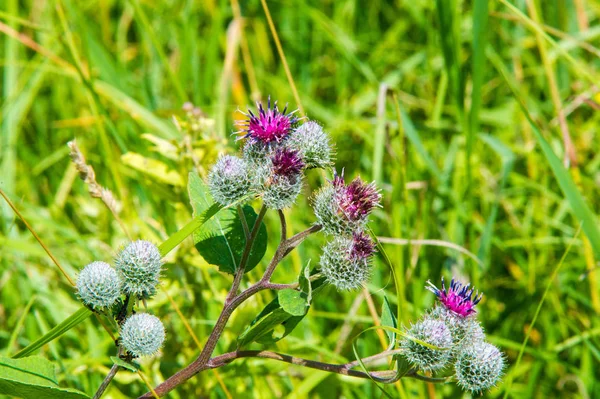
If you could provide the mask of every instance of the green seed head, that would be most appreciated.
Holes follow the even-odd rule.
[[[155,293],[159,280],[162,262],[160,253],[157,247],[150,242],[143,240],[138,240],[131,243],[119,253],[115,261],[116,270],[123,284],[123,292],[128,295],[131,295],[142,298],[147,298],[151,296]]]
[[[208,178],[208,183],[209,189],[215,201],[224,206],[229,205],[241,199],[248,194],[251,187],[251,174],[246,161],[237,157],[226,155],[220,157],[210,172]]]
[[[443,369],[449,363],[451,356],[452,337],[449,329],[443,321],[434,319],[429,317],[425,317],[417,323],[413,324],[408,331],[408,335],[412,337],[441,349],[433,349],[412,340],[406,337],[401,341],[401,346],[404,351],[403,354],[408,361],[414,366],[420,370],[427,371],[437,371]]]
[[[459,386],[473,393],[479,393],[492,388],[501,378],[505,363],[503,354],[498,348],[491,344],[483,341],[463,348],[456,361],[455,366],[456,379]]]
[[[307,168],[327,168],[331,166],[332,162],[332,151],[328,135],[324,132],[322,127],[316,122],[312,121],[308,121],[296,129],[290,136],[287,143],[290,147],[299,151]]]
[[[165,337],[165,330],[161,321],[155,316],[145,313],[138,313],[129,317],[122,325],[120,338],[121,346],[136,357],[154,355],[162,347]]]
[[[79,298],[86,305],[98,310],[108,308],[114,304],[121,294],[121,283],[116,272],[109,264],[100,261],[96,261],[87,265],[79,274],[76,285]]]

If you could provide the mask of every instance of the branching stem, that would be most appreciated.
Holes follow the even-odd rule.
[[[321,225],[315,225],[287,239],[287,227],[284,212],[278,211],[281,225],[281,241],[262,278],[255,284],[238,294],[239,289],[250,253],[267,209],[263,205],[261,209],[246,243],[232,286],[226,298],[224,307],[203,349],[197,359],[189,365],[172,376],[156,387],[155,391],[159,396],[163,396],[198,373],[207,369],[219,367],[234,359],[233,358],[217,366],[214,361],[218,359],[225,360],[224,355],[211,359],[212,354],[227,323],[234,310],[243,302],[260,291],[268,289],[275,289],[296,288],[298,284],[274,284],[269,281],[277,266],[287,255],[310,235],[321,230]],[[339,366],[307,360],[301,360],[314,368],[325,367],[342,370]],[[277,354],[279,360],[284,361],[298,359],[288,355]],[[353,370],[348,370],[347,375],[361,374],[363,378],[370,378],[367,374]],[[383,376],[372,372],[374,378],[385,380]],[[152,398],[152,393],[146,393],[139,398]]]

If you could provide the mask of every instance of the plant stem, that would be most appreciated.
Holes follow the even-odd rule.
[[[245,272],[245,268],[248,260],[262,221],[267,210],[266,206],[263,205],[255,221],[252,231],[251,231],[243,251],[241,259],[235,274],[234,280],[231,288],[226,298],[225,305],[236,295],[240,285],[242,279]]]
[[[395,371],[388,370],[386,371],[373,372],[369,374],[361,371],[353,370],[346,364],[333,364],[310,360],[270,351],[237,351],[224,354],[211,359],[206,368],[217,368],[225,365],[237,359],[250,357],[257,358],[265,358],[279,361],[297,365],[304,367],[311,368],[354,377],[367,379],[372,378],[378,382],[387,383],[396,382]]]
[[[100,399],[116,374],[119,368],[118,364],[113,364],[109,372],[98,389],[93,398],[94,399]]]
[[[250,232],[244,212],[242,206],[238,205],[237,208],[238,215],[241,221],[245,237],[247,241],[249,240],[250,236]]]
[[[209,368],[209,361],[228,320],[235,309],[246,300],[260,291],[277,287],[279,285],[270,283],[270,279],[276,267],[286,255],[311,234],[319,231],[322,226],[316,225],[287,239],[287,227],[284,215],[280,212],[281,232],[281,241],[262,278],[255,284],[238,294],[237,293],[252,246],[256,238],[260,224],[267,209],[263,206],[257,218],[245,247],[234,281],[225,301],[225,305],[203,349],[197,359],[156,387],[155,391],[159,396],[163,396],[198,373]],[[146,393],[138,398],[152,398],[152,393]]]

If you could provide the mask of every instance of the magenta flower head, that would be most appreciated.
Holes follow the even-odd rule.
[[[445,308],[464,318],[476,313],[475,307],[481,300],[483,295],[475,291],[474,288],[470,288],[470,283],[463,287],[463,284],[453,278],[451,281],[450,288],[446,289],[443,277],[442,278],[442,289],[438,288],[429,281],[426,288],[435,294]]]
[[[381,198],[381,195],[373,183],[366,183],[358,177],[353,180],[349,185],[345,185],[343,175],[336,175],[332,183],[336,191],[339,208],[349,220],[354,221],[364,218],[372,211],[374,207],[378,206]]]
[[[353,260],[367,259],[371,257],[375,251],[375,245],[370,237],[366,233],[362,232],[354,232],[353,237],[352,244],[350,252],[350,258],[355,259]]]
[[[287,105],[280,113],[276,100],[271,108],[270,97],[268,99],[268,105],[266,110],[261,103],[257,101],[258,115],[255,115],[249,108],[248,113],[241,112],[248,118],[238,123],[241,128],[239,132],[252,143],[260,143],[266,145],[282,142],[293,130],[299,119],[294,115],[296,110],[286,114],[287,110]]]
[[[278,148],[271,157],[273,168],[273,173],[278,176],[282,176],[289,177],[297,175],[301,173],[305,165],[300,156],[298,151],[287,148]]]
[[[333,181],[318,192],[314,198],[313,205],[317,221],[322,226],[325,233],[335,235],[340,234],[349,235],[356,231],[363,229],[372,210],[380,204],[381,196],[374,183],[366,183],[359,178],[354,179],[350,184],[346,185],[344,181],[343,175],[335,175]]]

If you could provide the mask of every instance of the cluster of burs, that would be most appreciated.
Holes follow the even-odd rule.
[[[154,295],[159,281],[162,263],[160,252],[156,246],[148,241],[139,240],[129,244],[116,256],[114,268],[105,262],[97,261],[88,264],[79,274],[76,286],[80,300],[93,311],[114,317],[120,329],[119,343],[129,356],[136,357],[153,355],[161,348],[165,338],[165,330],[161,321],[155,316],[148,313],[135,312],[135,304],[140,300],[144,300]]]
[[[332,170],[333,150],[328,136],[316,121],[300,121],[293,112],[280,111],[276,102],[271,106],[270,100],[266,109],[261,103],[257,103],[258,110],[256,114],[249,110],[244,120],[239,122],[243,141],[240,156],[225,155],[220,157],[209,173],[208,186],[215,201],[224,206],[238,205],[259,197],[267,208],[281,210],[292,206],[302,190],[305,170],[317,168]],[[381,197],[374,184],[368,184],[357,178],[346,185],[343,176],[334,173],[334,177],[314,195],[313,204],[317,224],[321,226],[323,232],[332,237],[330,242],[324,246],[319,268],[328,281],[342,291],[361,287],[369,276],[371,257],[374,251],[374,244],[365,230],[369,214],[379,203]]]
[[[486,341],[485,333],[476,316],[475,305],[481,300],[481,295],[477,296],[469,285],[463,286],[460,282],[453,280],[447,291],[442,279],[442,290],[434,286],[426,287],[436,294],[440,303],[436,305],[419,320],[407,329],[407,336],[401,340],[402,354],[415,368],[426,372],[446,374],[453,371],[455,379],[460,387],[473,393],[480,393],[493,387],[501,378],[505,362],[503,353],[495,346]]]

